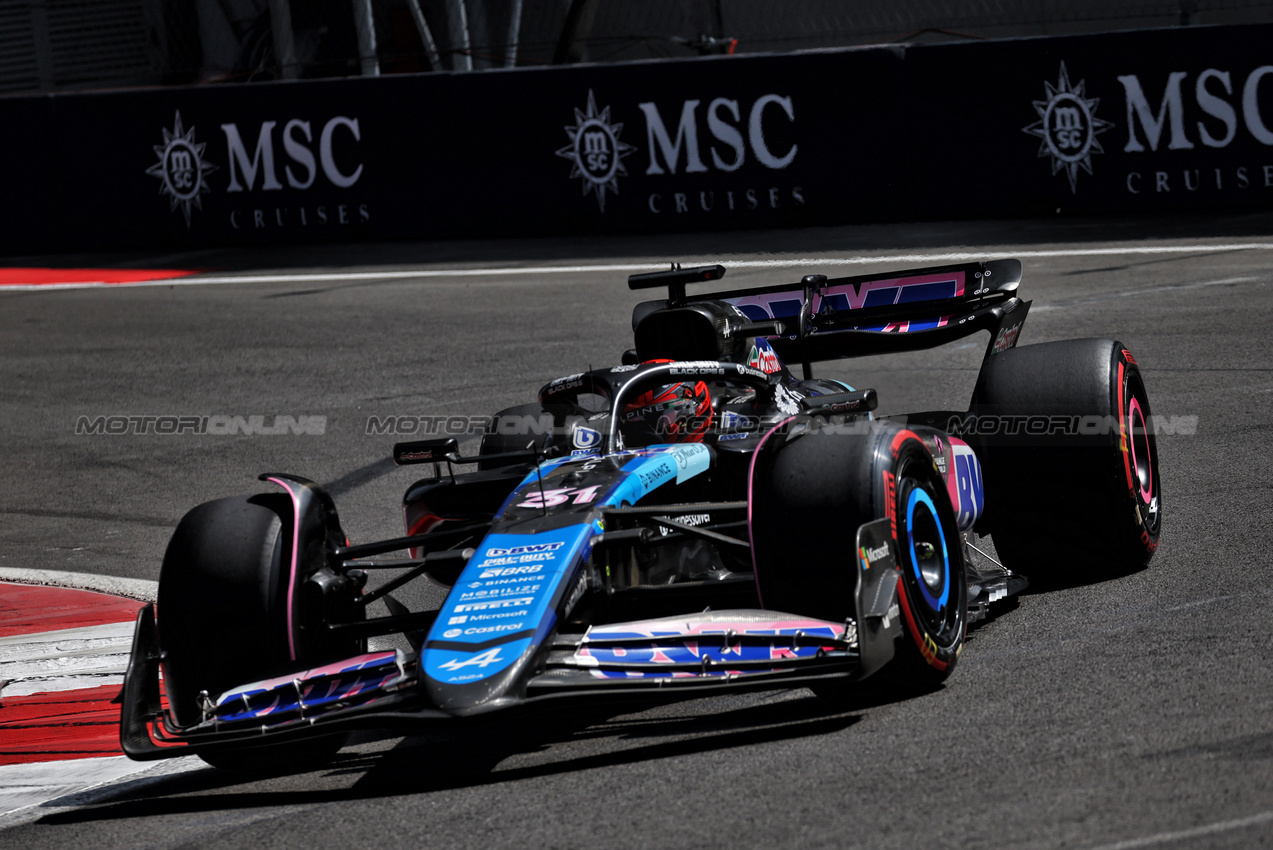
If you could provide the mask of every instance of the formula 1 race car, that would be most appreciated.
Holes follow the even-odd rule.
[[[276,492],[203,503],[180,520],[163,560],[157,604],[141,609],[122,699],[121,741],[126,754],[140,760],[195,753],[216,766],[245,768],[328,759],[354,728],[450,721],[564,699],[679,699],[732,690],[806,686],[831,699],[867,675],[922,689],[939,686],[957,665],[968,625],[1026,585],[1022,572],[1055,578],[1077,569],[1114,574],[1144,567],[1157,548],[1161,519],[1160,480],[1148,398],[1135,358],[1117,341],[1088,339],[1015,347],[1030,304],[1019,299],[1020,261],[1000,260],[839,279],[809,274],[798,283],[694,295],[689,286],[721,279],[720,265],[633,275],[631,289],[666,288],[668,297],[639,304],[633,314],[634,344],[614,367],[568,375],[545,384],[534,402],[493,415],[476,456],[461,457],[454,437],[396,444],[394,460],[432,468],[404,494],[405,537],[350,545],[330,496],[311,481],[282,473],[260,475]],[[936,347],[980,331],[990,337],[968,409],[876,417],[877,391],[811,376],[815,361]],[[422,576],[451,588],[439,610],[411,611],[391,594]],[[397,648],[368,652],[367,639],[396,634]],[[393,577],[368,591],[372,570],[393,570]],[[998,561],[975,546],[981,535],[991,535]],[[384,600],[388,616],[367,615],[375,600]]]

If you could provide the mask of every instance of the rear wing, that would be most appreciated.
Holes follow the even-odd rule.
[[[781,284],[742,290],[727,290],[699,295],[686,293],[687,284],[718,280],[726,269],[718,265],[634,275],[628,279],[631,290],[668,286],[669,300],[638,305],[634,318],[664,307],[677,307],[697,301],[721,301],[739,310],[752,325],[782,319],[782,334],[768,337],[772,346],[783,360],[803,362],[807,377],[811,361],[932,348],[986,329],[992,335],[985,356],[1013,345],[1030,304],[1015,297],[1023,269],[1019,259],[1004,259],[831,279],[819,274],[806,275],[798,284]]]

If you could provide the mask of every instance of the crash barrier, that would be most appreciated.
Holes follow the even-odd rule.
[[[0,99],[6,191],[0,249],[12,253],[119,246],[178,246],[365,238],[383,239],[692,230],[910,220],[1269,206],[1273,193],[1273,24],[1234,27],[1191,27],[1091,35],[582,66],[142,90]]]

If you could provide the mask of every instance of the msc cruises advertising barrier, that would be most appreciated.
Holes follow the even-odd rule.
[[[0,239],[6,253],[125,246],[182,246],[299,241],[678,231],[949,218],[1266,206],[1273,198],[1273,24],[1236,27],[1192,27],[1092,35],[492,71],[153,89],[1,99],[7,132],[0,139],[10,189]]]

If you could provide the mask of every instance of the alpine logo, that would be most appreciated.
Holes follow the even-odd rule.
[[[501,647],[494,648],[468,658],[462,659],[457,657],[437,665],[442,669],[454,672],[469,666],[476,666],[484,669],[489,665],[503,660],[500,655]]]

